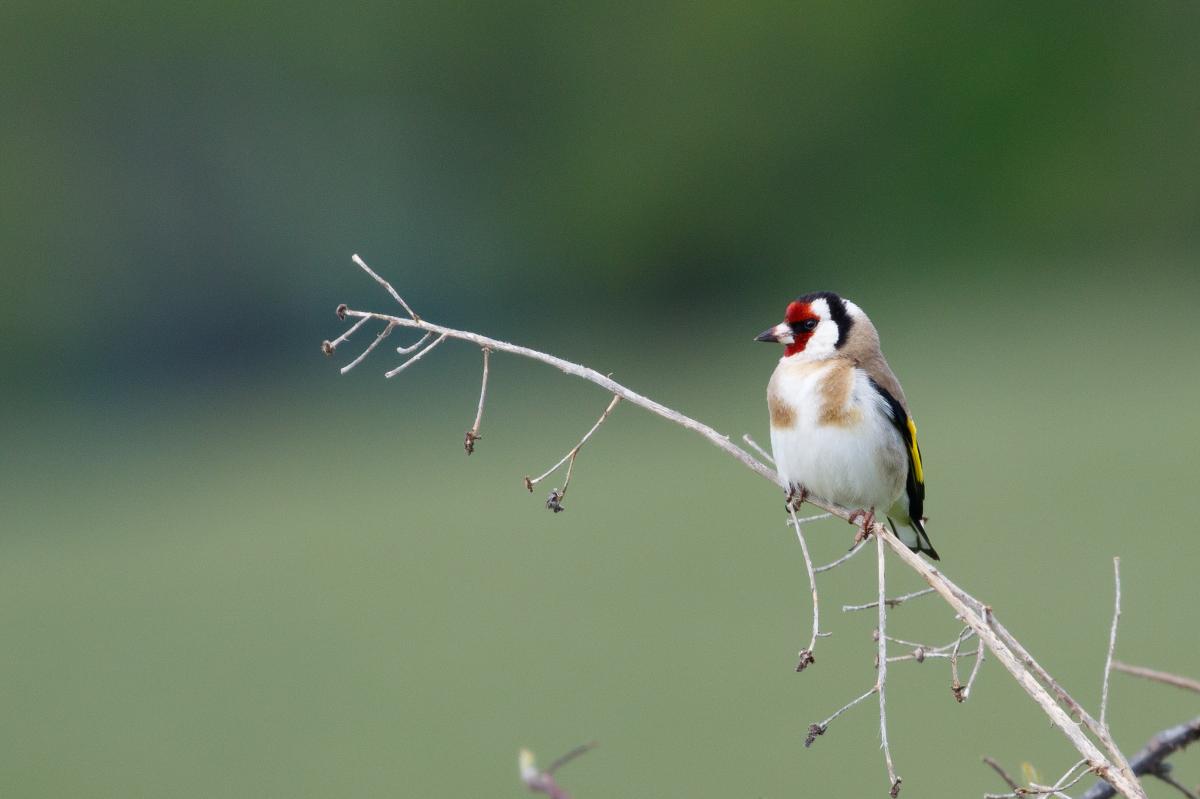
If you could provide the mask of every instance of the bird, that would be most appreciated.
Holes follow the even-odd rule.
[[[940,560],[925,531],[924,505],[925,493],[924,474],[916,427],[900,384],[884,357],[876,328],[860,306],[830,291],[802,295],[787,305],[784,320],[756,337],[755,341],[780,343],[786,348],[768,383],[767,395],[772,451],[779,477],[788,490],[788,508],[793,508],[812,495],[853,510],[851,522],[862,519],[860,538],[872,528],[876,511],[884,512],[894,534],[913,551]]]

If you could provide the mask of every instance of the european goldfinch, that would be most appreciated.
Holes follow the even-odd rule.
[[[756,340],[782,343],[786,349],[769,382],[767,394],[773,455],[779,476],[789,488],[789,501],[794,505],[811,494],[849,508],[863,519],[863,530],[869,529],[877,509],[885,511],[893,531],[909,548],[939,560],[923,526],[924,477],[915,424],[909,413],[903,390],[881,352],[877,330],[859,306],[829,291],[803,295],[788,305],[784,321],[759,335]]]

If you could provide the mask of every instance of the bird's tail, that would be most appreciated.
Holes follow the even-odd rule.
[[[903,528],[898,529],[896,524],[889,515],[888,521],[895,535],[914,552],[923,552],[934,560],[940,560],[939,555],[930,542],[921,521],[916,519],[910,519]]]

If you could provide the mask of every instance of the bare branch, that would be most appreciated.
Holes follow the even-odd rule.
[[[482,350],[483,359],[481,388],[476,417],[472,426],[465,434],[464,447],[467,455],[471,455],[474,451],[475,442],[482,438],[479,432],[485,402],[489,372],[489,357],[491,350],[485,346]]]
[[[1120,557],[1113,557],[1114,579],[1114,609],[1103,677],[1099,721],[1101,727],[1107,728],[1106,718],[1108,705],[1109,687],[1119,619],[1121,614]]]
[[[869,532],[928,583],[967,625],[971,627],[1021,687],[1076,749],[1098,775],[1113,782],[1124,796],[1134,799],[1145,799],[1145,793],[1110,734],[1059,686],[1028,652],[995,618],[990,609],[905,546],[885,525],[876,523]],[[700,435],[756,473],[780,488],[786,488],[775,472],[712,428],[631,390],[595,370],[534,350],[472,333],[432,324],[419,319],[352,310],[340,305],[339,316],[358,318],[367,316],[400,326],[418,329],[539,361],[600,386],[606,390]],[[849,521],[851,510],[815,497],[806,500],[839,518]],[[1056,698],[1083,720],[1084,727],[1102,743],[1107,753],[1103,752],[1056,702]],[[881,596],[881,612],[886,611],[886,598]]]
[[[819,597],[816,582],[814,569],[800,521],[797,517],[794,507],[789,503],[788,509],[795,532],[800,545],[805,565],[812,598],[813,615],[812,622],[812,633],[808,647],[800,651],[798,663],[795,668],[796,672],[801,672],[816,661],[813,652],[819,632]]]
[[[443,334],[399,366],[385,373],[385,377],[390,379],[406,369],[413,364],[421,359],[445,340],[447,336]]]
[[[1121,661],[1114,660],[1111,667],[1117,671],[1186,690],[1200,693],[1200,681],[1195,680],[1176,674],[1128,664]]]
[[[894,799],[898,796],[902,780],[896,773],[891,754],[887,733],[886,709],[887,645],[888,638],[886,634],[887,609],[885,575],[885,541],[881,538],[877,538],[878,602],[878,666],[876,686],[878,690],[881,744],[889,779],[891,786],[889,795]]]
[[[764,450],[749,434],[743,434],[743,441],[759,454],[765,462],[773,466],[775,465],[775,461],[772,455]]]
[[[364,360],[375,347],[392,332],[395,326],[393,323],[389,322],[385,327],[362,353],[350,363],[340,369],[340,374],[344,375]]]
[[[907,601],[933,593],[935,589],[931,587],[897,597],[884,599],[886,605],[893,608]],[[842,612],[861,611],[877,607],[879,599],[871,602],[859,605],[842,605]]]
[[[1128,762],[1105,727],[1099,724],[1032,656],[1024,647],[996,618],[989,609],[985,609],[985,616],[989,631],[995,633],[998,641],[1016,656],[1018,667],[1029,669],[1025,673],[1034,679],[1036,684],[1053,693],[1083,724],[1085,728],[1098,738],[1112,760],[1108,768],[1094,760],[1076,738],[1068,733],[1078,751],[1088,759],[1098,774],[1106,779],[1111,778],[1120,783],[1122,795],[1143,798],[1145,794],[1132,771]],[[989,647],[1008,669],[1007,664],[999,651],[989,643]],[[1110,774],[1111,768],[1119,770],[1119,774]],[[1075,732],[1082,738],[1079,729],[1075,726]],[[1055,722],[1066,733],[1068,729]],[[957,586],[953,586],[955,591],[963,593]],[[1071,723],[1068,716],[1066,723]]]
[[[564,509],[560,503],[565,496],[571,477],[574,463],[579,452],[582,447],[610,415],[622,397],[616,394],[594,425],[570,451],[557,463],[537,478],[531,478],[526,476],[524,480],[526,488],[532,493],[535,486],[561,467],[564,463],[568,463],[567,473],[562,488],[553,490],[547,502],[547,507],[557,513]]]
[[[400,304],[409,315],[414,322],[421,322],[420,318],[409,306],[388,281],[385,280],[376,273],[355,253],[351,259],[378,283],[385,288],[390,295]]]
[[[322,350],[327,356],[331,356],[335,353],[337,346],[349,339],[351,335],[369,321],[369,318],[362,318],[355,323],[340,336],[332,341],[327,340],[322,343]]]
[[[808,734],[805,740],[804,744],[806,748],[810,747],[817,737],[823,735],[827,730],[830,723],[838,717],[850,709],[859,704],[877,692],[878,686],[876,685],[871,687],[868,691],[845,705],[836,711],[830,716],[820,723],[810,725]]]
[[[1170,765],[1164,761],[1169,757],[1200,738],[1200,717],[1196,717],[1185,723],[1166,729],[1152,737],[1146,746],[1131,758],[1130,765],[1133,772],[1138,775],[1149,774],[1161,776]],[[1107,799],[1118,793],[1111,784],[1103,778],[1094,784],[1083,794],[1082,799]]]
[[[700,422],[633,391],[593,369],[535,350],[474,333],[433,324],[425,321],[345,308],[342,312],[344,316],[355,318],[367,317],[394,322],[399,326],[418,329],[460,340],[468,341],[480,347],[488,346],[494,351],[517,355],[552,366],[567,374],[589,381],[624,399],[702,436],[753,471],[781,488],[785,488],[774,471],[731,442],[729,437]],[[849,511],[815,497],[808,497],[808,502],[843,519],[848,519]]]

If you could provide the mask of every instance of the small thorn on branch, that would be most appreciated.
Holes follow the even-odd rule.
[[[897,799],[900,792],[902,780],[899,776],[894,781],[889,792],[890,799]]]
[[[816,661],[811,649],[805,649],[800,651],[799,656],[799,661],[795,669],[796,672],[803,672],[807,667]]]
[[[561,503],[565,493],[556,488],[550,492],[546,501],[546,507],[554,513],[560,513],[565,509]]]

